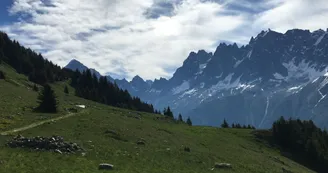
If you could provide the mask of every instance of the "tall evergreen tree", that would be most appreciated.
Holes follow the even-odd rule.
[[[57,111],[57,102],[56,97],[54,92],[50,86],[51,85],[46,84],[43,89],[39,95],[38,99],[39,101],[39,105],[37,109],[39,111],[46,113],[56,113]]]
[[[67,86],[65,86],[64,91],[65,94],[69,94],[69,91]]]
[[[189,126],[192,126],[192,122],[189,116],[186,122]]]
[[[167,117],[173,118],[174,117],[173,113],[170,108],[171,107],[168,107],[164,109],[164,115],[169,116]]]
[[[221,124],[221,127],[224,128],[229,128],[229,124],[227,122],[225,118],[223,124]]]
[[[179,122],[183,122],[183,119],[181,114],[179,114],[178,119]]]

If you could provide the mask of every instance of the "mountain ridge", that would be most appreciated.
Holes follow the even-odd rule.
[[[119,86],[159,108],[170,105],[176,113],[181,113],[186,116],[191,116],[195,124],[218,126],[224,118],[231,122],[250,124],[260,128],[267,128],[281,114],[290,114],[284,116],[305,119],[312,119],[322,127],[328,126],[327,119],[322,112],[324,105],[328,104],[326,97],[326,88],[328,57],[328,31],[318,30],[312,32],[308,30],[294,29],[281,33],[270,30],[260,32],[256,37],[251,38],[249,44],[239,47],[235,44],[229,44],[221,43],[213,54],[202,50],[191,52],[181,67],[177,69],[172,78],[155,80],[150,87],[132,86],[129,82]],[[298,100],[305,97],[308,103]],[[285,104],[293,105],[289,109]],[[241,109],[235,110],[236,106]]]

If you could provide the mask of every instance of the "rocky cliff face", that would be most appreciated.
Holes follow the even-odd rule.
[[[276,120],[281,116],[305,119],[311,119],[322,127],[328,126],[328,118],[325,112],[325,108],[328,103],[327,97],[328,89],[327,67],[328,63],[328,32],[323,30],[312,31],[295,29],[282,34],[274,31],[262,31],[256,38],[251,38],[249,44],[241,47],[235,44],[229,45],[221,43],[213,54],[201,50],[196,53],[192,52],[184,62],[182,67],[178,68],[170,80],[165,79],[155,80],[151,85],[138,77],[133,81],[122,87],[127,89],[133,94],[146,101],[153,103],[155,107],[160,108],[170,105],[176,113],[181,113],[192,118],[194,124],[219,126],[224,118],[231,123],[251,124],[259,128],[266,128],[271,126],[272,122]]]

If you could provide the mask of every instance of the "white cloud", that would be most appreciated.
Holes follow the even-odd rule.
[[[275,7],[260,14],[256,16],[257,18],[256,22],[254,23],[254,27],[266,26],[278,31],[283,32],[290,29],[297,28],[316,30],[320,28],[324,29],[328,27],[328,25],[326,21],[328,17],[328,4],[326,0],[290,0],[286,1],[280,0],[270,0],[268,3],[277,5]]]
[[[130,79],[137,74],[146,79],[152,79],[162,77],[170,77],[173,73],[172,69],[179,67],[190,51],[195,51],[202,49],[211,51],[215,50],[215,44],[222,40],[246,44],[250,36],[254,35],[264,28],[276,29],[282,31],[292,28],[305,28],[314,29],[327,27],[324,21],[328,17],[327,6],[324,0],[317,0],[315,4],[308,0],[274,0],[251,3],[247,0],[240,1],[232,0],[165,0],[166,3],[158,4],[154,7],[154,3],[159,3],[161,0],[44,0],[16,0],[10,11],[11,15],[19,15],[22,21],[0,28],[25,45],[43,53],[45,57],[63,66],[67,64],[73,58],[77,59],[89,67],[97,69],[103,74],[108,73]],[[151,11],[153,18],[144,14],[152,8],[157,8]],[[156,15],[157,11],[164,15]],[[171,11],[165,14],[166,9]],[[164,4],[166,7],[158,7]]]

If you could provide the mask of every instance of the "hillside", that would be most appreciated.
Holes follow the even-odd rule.
[[[65,82],[57,82],[52,85],[58,97],[59,105],[59,114],[44,114],[31,112],[37,104],[36,99],[38,93],[32,90],[33,83],[29,82],[25,76],[18,74],[10,67],[1,63],[0,70],[5,73],[6,80],[0,79],[0,131],[9,134],[0,136],[0,172],[26,172],[41,173],[45,172],[64,173],[98,172],[98,164],[103,163],[109,163],[114,165],[114,172],[121,173],[125,172],[160,173],[183,172],[187,173],[224,172],[252,173],[282,172],[282,168],[299,173],[312,171],[280,155],[277,149],[271,148],[254,137],[251,130],[239,129],[221,129],[210,127],[193,127],[160,118],[162,116],[111,107],[83,99],[74,96],[74,89],[69,87],[70,95],[64,95],[64,86],[69,84]],[[13,149],[6,146],[7,141],[17,134],[10,130],[35,124],[18,133],[27,137],[59,135],[68,141],[75,142],[85,149],[84,154],[80,153],[66,155],[43,151],[33,151],[26,149]],[[211,171],[216,162],[232,164],[232,169],[215,169]],[[145,140],[145,145],[137,145],[137,140]],[[78,112],[73,114],[69,112],[70,108],[76,108]],[[86,105],[86,109],[79,108],[75,105]],[[192,152],[185,152],[184,147],[189,147]],[[54,118],[61,118],[55,121],[48,121]]]

